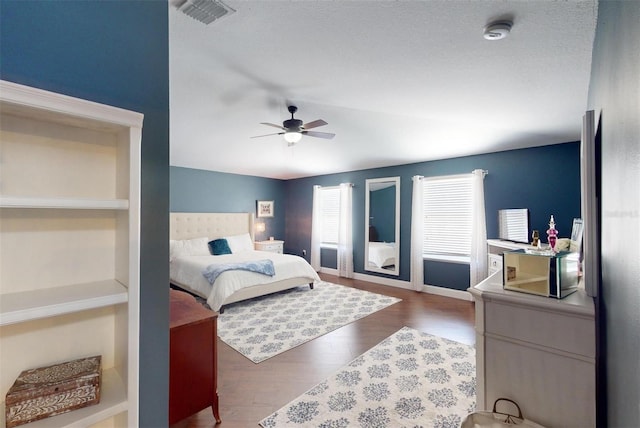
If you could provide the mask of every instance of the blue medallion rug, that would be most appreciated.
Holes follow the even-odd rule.
[[[315,284],[314,289],[305,286],[229,305],[218,318],[218,335],[220,339],[252,361],[258,363],[376,312],[400,301],[401,299],[322,281]]]
[[[288,427],[356,427],[377,428],[458,427],[465,416],[475,410],[476,384],[475,349],[471,346],[403,327],[403,328],[354,360],[330,378],[311,389],[259,423],[263,428]]]

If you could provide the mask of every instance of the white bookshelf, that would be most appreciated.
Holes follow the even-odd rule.
[[[70,427],[138,425],[139,251],[140,148],[143,116],[138,113],[0,80],[0,267],[0,400],[4,400],[7,392],[21,371],[94,355],[102,355],[101,403],[22,426],[29,428],[52,425]],[[0,418],[0,428],[6,425],[3,412]]]

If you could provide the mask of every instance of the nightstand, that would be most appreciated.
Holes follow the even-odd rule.
[[[278,240],[268,240],[264,241],[255,241],[255,249],[259,251],[264,251],[276,253],[283,254],[283,247],[284,241]]]

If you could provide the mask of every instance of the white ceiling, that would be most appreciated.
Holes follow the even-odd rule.
[[[580,140],[581,118],[586,108],[597,7],[597,0],[577,1],[455,1],[224,1],[237,12],[207,26],[185,15],[170,3],[170,165],[284,179],[402,164]],[[329,124],[314,130],[337,134],[333,140],[306,137],[290,148],[279,135],[253,139],[249,137],[278,131],[259,122],[279,123],[291,117],[285,108],[289,102],[299,107],[296,117],[306,122],[322,118]],[[510,37],[496,42],[483,39],[483,27],[499,18],[511,18],[514,24]]]

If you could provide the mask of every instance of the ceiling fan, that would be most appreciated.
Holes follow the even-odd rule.
[[[289,146],[293,145],[299,141],[303,135],[320,138],[331,139],[336,135],[332,133],[309,131],[309,129],[327,125],[327,122],[321,119],[316,120],[305,124],[303,124],[302,120],[293,118],[297,110],[297,106],[289,105],[288,110],[291,114],[291,119],[285,120],[282,125],[262,122],[261,124],[281,129],[281,132],[256,136],[250,138],[256,138],[274,135],[283,135]]]

